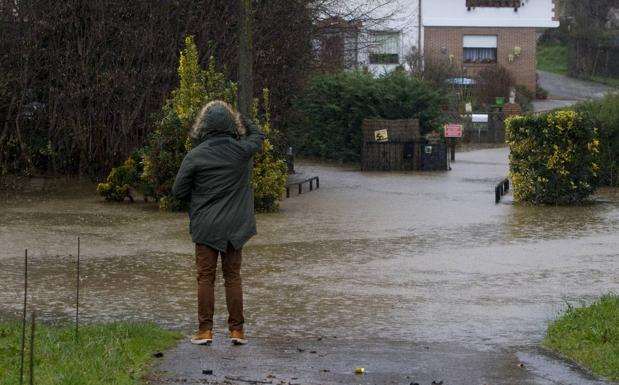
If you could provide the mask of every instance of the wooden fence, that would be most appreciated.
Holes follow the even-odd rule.
[[[417,119],[394,120],[376,119],[364,119],[362,127],[363,143],[362,148],[361,167],[363,171],[409,171],[421,169],[421,159],[422,145],[420,135],[419,123]],[[386,141],[377,140],[377,133],[382,131],[386,134]]]

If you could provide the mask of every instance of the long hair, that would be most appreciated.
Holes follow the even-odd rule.
[[[239,136],[245,136],[245,126],[242,124],[240,114],[229,104],[224,101],[220,100],[215,100],[206,104],[202,109],[198,115],[195,122],[192,127],[190,133],[191,139],[198,139],[202,136],[202,131],[204,128],[204,122],[209,110],[214,107],[221,107],[227,110],[237,129]]]

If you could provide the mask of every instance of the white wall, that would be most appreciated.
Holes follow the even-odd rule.
[[[553,28],[560,26],[558,21],[553,21],[554,13],[554,5],[552,0],[524,0],[523,4],[516,13],[513,8],[500,8],[484,7],[472,8],[470,12],[465,5],[465,0],[424,0],[422,7],[423,26],[482,27],[520,27]]]

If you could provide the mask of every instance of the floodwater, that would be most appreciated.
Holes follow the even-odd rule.
[[[358,341],[368,336],[401,342],[448,343],[489,351],[499,347],[539,345],[547,324],[569,303],[588,302],[609,291],[619,292],[619,190],[601,190],[590,204],[574,207],[530,207],[513,204],[509,195],[497,206],[494,202],[494,185],[507,175],[507,149],[501,148],[460,153],[451,173],[361,173],[349,167],[309,164],[298,165],[304,176],[320,175],[320,189],[283,201],[280,213],[258,216],[258,235],[245,247],[243,268],[248,335],[255,337],[280,336],[302,338],[329,336]],[[92,184],[68,186],[63,193],[32,193],[0,201],[0,319],[19,316],[22,304],[24,248],[29,248],[29,303],[43,320],[63,322],[73,318],[77,237],[81,237],[81,320],[90,321],[133,319],[151,320],[189,332],[196,327],[193,253],[186,214],[159,212],[153,204],[107,204],[94,194]],[[225,331],[226,310],[220,285],[214,327]]]

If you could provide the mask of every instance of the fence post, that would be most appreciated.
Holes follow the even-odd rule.
[[[34,385],[34,352],[35,330],[35,313],[33,310],[31,318],[31,327],[30,346],[30,350],[29,354],[30,360],[30,375],[29,379],[30,385]]]
[[[78,241],[77,246],[77,266],[76,277],[77,275],[76,282],[76,311],[75,318],[76,316],[75,323],[76,323],[75,328],[75,338],[77,342],[79,330],[79,305],[80,283],[80,237],[76,240]]]
[[[301,194],[302,194],[302,182],[298,184],[298,193]]]
[[[319,189],[320,185],[319,177],[316,177],[316,188]]]
[[[20,358],[20,380],[18,384],[23,385],[24,373],[24,358],[25,350],[26,318],[27,302],[28,264],[28,251],[26,248],[24,258],[24,297],[23,306],[22,329],[22,336]]]

